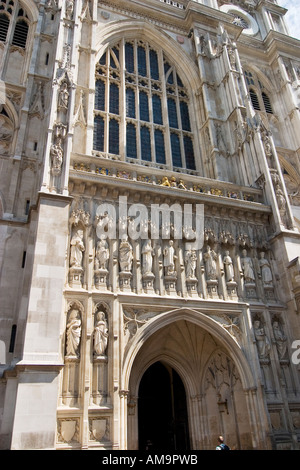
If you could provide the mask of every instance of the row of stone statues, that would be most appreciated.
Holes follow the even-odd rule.
[[[80,310],[76,308],[72,308],[69,313],[66,328],[66,356],[70,358],[78,358],[79,354],[81,337],[82,324]],[[93,352],[94,356],[99,357],[105,355],[106,350],[108,342],[108,326],[106,317],[105,312],[99,310],[96,314],[95,324],[93,332]]]
[[[82,268],[83,256],[85,249],[83,238],[83,230],[78,229],[71,239],[70,248],[70,267]],[[127,237],[124,237],[119,244],[119,263],[121,272],[131,272],[134,257],[133,248]],[[207,244],[203,254],[203,258],[207,280],[216,280],[218,276],[217,260],[219,255]],[[110,256],[110,251],[108,243],[106,239],[100,239],[97,243],[95,254],[95,270],[107,270]],[[176,272],[175,267],[177,258],[173,240],[170,240],[163,250],[163,263],[166,276],[175,275]],[[150,239],[144,241],[141,251],[142,260],[142,275],[153,274],[153,260],[155,252]],[[256,277],[254,264],[252,258],[248,256],[246,249],[242,250],[241,267],[245,283],[255,283]],[[184,260],[187,279],[191,279],[196,278],[197,256],[197,252],[187,244],[184,256]],[[259,274],[264,285],[272,285],[273,279],[270,263],[265,256],[265,252],[261,252],[258,262],[260,271]],[[222,260],[223,262],[226,282],[233,282],[235,277],[233,262],[229,250],[226,250]]]
[[[265,331],[265,328],[260,320],[255,320],[253,324],[253,328],[258,351],[258,355],[261,360],[268,359],[270,355],[271,349],[271,343]],[[287,338],[283,331],[281,326],[277,320],[275,320],[272,325],[273,329],[274,340],[277,348],[279,359],[282,360],[286,359],[287,353]]]

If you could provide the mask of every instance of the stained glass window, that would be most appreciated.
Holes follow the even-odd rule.
[[[171,141],[172,157],[173,165],[176,167],[182,167],[181,151],[180,146],[180,140],[178,135],[174,133],[171,133]]]
[[[192,139],[188,136],[184,136],[184,146],[186,163],[186,167],[191,170],[195,170],[195,162],[194,155],[193,144]]]
[[[105,84],[102,80],[98,80],[96,81],[95,92],[95,109],[104,111],[105,109]]]
[[[151,161],[151,151],[150,134],[149,130],[146,126],[142,126],[141,129],[141,156],[142,160],[149,161]]]
[[[168,98],[167,102],[168,106],[168,111],[169,121],[170,127],[177,128],[178,128],[178,120],[176,107],[176,103],[174,99],[172,98]]]
[[[165,152],[164,135],[162,131],[157,129],[156,129],[154,134],[155,140],[155,147],[156,159],[157,163],[164,164],[166,163],[165,156]]]
[[[154,165],[164,165],[169,168],[176,167],[194,171],[196,169],[192,130],[192,123],[190,119],[190,104],[187,90],[175,67],[162,51],[157,50],[146,41],[134,39],[128,41],[122,40],[107,49],[100,59],[96,67],[95,99],[94,142],[94,151],[120,155],[121,159],[139,163],[148,162]]]
[[[146,63],[146,52],[143,46],[138,46],[138,71],[139,75],[143,76],[147,76]]]
[[[152,97],[153,118],[153,121],[158,124],[163,124],[162,115],[161,98],[157,95],[154,94]]]
[[[95,150],[99,151],[103,151],[104,149],[104,119],[100,116],[95,116],[94,123],[94,146]]]
[[[129,117],[135,118],[135,92],[133,89],[129,88],[127,88],[126,91],[126,116]]]
[[[128,158],[137,158],[136,136],[136,128],[134,124],[128,123],[127,122],[126,141],[126,154]]]
[[[140,118],[141,120],[145,121],[149,121],[149,114],[148,97],[147,93],[146,93],[142,91],[139,96]]]
[[[119,125],[117,120],[113,119],[109,121],[109,153],[115,154],[119,154]]]
[[[119,114],[119,88],[117,84],[111,83],[110,86],[110,95],[109,100],[110,104],[109,109],[110,112],[115,114]]]

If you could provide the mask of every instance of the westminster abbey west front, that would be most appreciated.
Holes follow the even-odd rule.
[[[300,41],[289,36],[284,17],[286,11],[277,0],[130,0],[0,0],[0,147],[1,163],[0,186],[1,321],[0,336],[0,448],[5,449],[72,449],[180,451],[214,449],[220,433],[233,449],[300,449],[300,261],[300,108]]]

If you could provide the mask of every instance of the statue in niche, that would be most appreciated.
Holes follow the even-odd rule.
[[[98,311],[96,315],[96,319],[95,326],[93,334],[94,346],[94,355],[99,356],[100,356],[104,355],[107,347],[108,339],[108,327],[106,317],[104,312],[102,311]]]
[[[287,339],[280,326],[279,322],[277,320],[273,322],[273,329],[274,337],[276,344],[278,352],[279,358],[283,360],[286,355],[287,349]]]
[[[70,267],[82,267],[82,263],[83,253],[85,249],[83,241],[83,230],[79,229],[73,237],[72,236],[71,243],[70,263]]]
[[[58,97],[58,109],[68,110],[69,97],[68,86],[67,82],[64,81],[61,85]]]
[[[252,260],[251,258],[247,256],[247,250],[243,249],[245,250],[242,251],[243,257],[241,260],[241,264],[244,276],[244,278],[246,283],[255,283],[255,277],[254,273]]]
[[[51,145],[50,151],[50,155],[52,164],[52,171],[54,175],[58,175],[60,174],[63,161],[63,150],[61,144],[61,140],[59,139],[58,138],[56,143]]]
[[[186,274],[186,278],[189,279],[194,279],[196,278],[195,273],[197,261],[196,251],[191,249],[189,246],[185,253],[185,258]]]
[[[131,272],[132,267],[133,253],[132,247],[127,238],[128,237],[124,237],[121,242],[119,248],[119,260],[121,271],[130,272]]]
[[[208,245],[203,257],[204,257],[205,267],[206,272],[207,280],[216,280],[217,278],[217,266],[216,262],[217,258],[217,255],[214,250],[213,251],[209,245]]]
[[[79,310],[75,308],[70,311],[68,321],[66,329],[66,356],[79,357],[79,348],[81,336],[81,319]]]
[[[263,359],[269,357],[270,350],[271,348],[269,340],[265,333],[264,327],[261,324],[260,320],[255,320],[254,323],[254,333],[257,344],[258,354],[259,354],[259,358]]]
[[[175,261],[177,258],[176,254],[175,256],[175,251],[172,240],[170,240],[168,246],[164,248],[163,254],[164,256],[164,261],[165,273],[167,276],[170,275],[176,275],[175,266]]]
[[[259,265],[260,267],[262,280],[264,284],[268,285],[272,284],[272,274],[269,261],[265,258],[265,253],[261,251],[260,256]]]
[[[74,0],[67,0],[66,3],[66,17],[68,20],[72,20],[74,7]]]
[[[146,240],[142,248],[142,272],[144,275],[152,273],[152,270],[154,251],[151,244],[151,240],[147,239],[149,240]]]
[[[225,251],[225,255],[223,259],[223,263],[225,268],[225,276],[226,282],[230,282],[234,281],[234,274],[233,263],[229,253],[229,251]]]
[[[95,261],[95,269],[98,270],[100,269],[107,270],[107,266],[110,254],[108,244],[106,240],[102,239],[97,242],[96,254]]]

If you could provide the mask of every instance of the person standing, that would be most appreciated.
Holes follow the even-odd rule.
[[[219,436],[218,439],[218,443],[219,443],[217,447],[216,446],[216,450],[230,450],[230,447],[228,446],[224,443],[224,439],[223,436]]]

